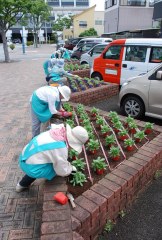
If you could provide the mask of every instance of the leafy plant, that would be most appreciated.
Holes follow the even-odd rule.
[[[137,128],[137,124],[134,122],[129,122],[128,126],[129,126],[130,129],[136,129]]]
[[[76,172],[71,174],[73,177],[71,181],[70,179],[70,183],[74,186],[78,185],[83,186],[83,183],[87,182],[85,174],[81,173],[83,172],[78,171]]]
[[[148,122],[146,122],[144,126],[145,131],[147,129],[153,129],[153,125],[155,124]]]
[[[134,118],[133,118],[129,115],[130,116],[126,117],[125,122],[128,124],[132,122],[134,122]]]
[[[98,158],[93,160],[92,163],[92,167],[95,172],[98,168],[98,170],[105,169],[106,169],[106,165],[107,166],[105,162],[105,159],[100,157],[98,157]]]
[[[139,131],[135,133],[134,136],[135,138],[140,140],[140,141],[146,137],[145,132],[143,131]]]
[[[14,44],[10,44],[9,46],[12,51],[15,47],[15,45]]]
[[[124,210],[121,210],[119,213],[119,217],[122,218],[124,218],[126,214]]]
[[[115,157],[120,155],[120,151],[119,147],[116,147],[112,146],[109,151],[109,155],[112,157]]]
[[[77,109],[76,109],[78,114],[80,114],[84,112],[84,105],[82,104],[78,104]]]
[[[111,135],[106,137],[105,139],[106,145],[110,145],[115,143],[115,141],[116,143],[115,138],[113,134]]]
[[[118,130],[122,130],[123,128],[123,126],[121,122],[119,121],[115,123],[114,122],[113,127]]]
[[[124,136],[128,134],[128,131],[125,129],[121,130],[118,134],[120,136]]]
[[[104,117],[98,116],[96,122],[96,124],[101,125],[99,126],[104,125],[104,121],[105,122],[103,118]]]
[[[106,133],[110,131],[111,130],[109,126],[105,124],[102,126],[101,127],[101,131],[102,133]]]
[[[98,109],[94,107],[91,109],[91,113],[97,115],[99,114],[99,109]]]
[[[85,163],[83,158],[79,158],[81,159],[77,159],[72,162],[72,165],[75,166],[78,171],[84,170],[85,168],[86,163]]]
[[[87,148],[92,151],[94,150],[98,150],[100,145],[98,140],[96,139],[97,140],[92,139],[91,138],[87,144]]]
[[[124,140],[124,144],[127,148],[127,146],[133,146],[135,142],[134,141],[132,138],[128,138],[130,139],[126,139]]]
[[[105,231],[107,232],[111,232],[114,226],[114,223],[110,220],[108,220],[104,228]]]
[[[118,116],[117,112],[113,111],[110,111],[108,115],[108,117],[112,118],[111,119],[115,117],[119,117]]]
[[[63,107],[67,112],[71,112],[72,111],[72,107],[69,103],[65,102],[63,105]]]
[[[68,155],[69,153],[69,157],[72,159],[77,158],[79,154],[78,152],[73,149],[70,149]]]
[[[66,123],[70,125],[72,129],[75,125],[74,120],[70,119],[66,119]]]

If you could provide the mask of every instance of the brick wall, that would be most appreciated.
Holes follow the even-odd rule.
[[[80,76],[82,78],[86,77],[89,78],[90,78],[90,69],[86,69],[82,70],[74,71],[71,72],[72,74]]]
[[[70,99],[72,102],[86,104],[84,105],[90,104],[95,102],[99,102],[106,99],[116,95],[119,93],[119,86],[115,84],[108,83],[104,83],[106,84],[100,87],[92,88],[91,88],[85,91],[80,92],[72,93],[71,99]]]
[[[96,184],[77,198],[75,199],[76,207],[73,211],[69,205],[60,205],[53,200],[52,199],[54,194],[59,191],[66,192],[67,188],[65,183],[65,179],[57,177],[53,181],[47,182],[44,192],[44,199],[43,210],[42,225],[41,229],[42,233],[41,240],[82,240],[97,240],[97,236],[102,230],[106,223],[107,219],[114,220],[118,217],[119,211],[124,210],[130,207],[137,196],[145,187],[147,184],[153,177],[155,173],[162,165],[162,127],[156,125],[154,129],[160,132],[160,134],[147,144],[142,147],[130,158],[124,161],[115,169]],[[144,122],[137,120],[138,126],[143,126]],[[100,111],[101,115],[106,116],[108,112]],[[91,107],[84,107],[89,111]],[[74,108],[77,104],[73,103]]]

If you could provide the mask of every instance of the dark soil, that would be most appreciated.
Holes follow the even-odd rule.
[[[75,198],[80,195],[87,190],[94,184],[103,178],[106,174],[110,173],[110,167],[112,171],[115,167],[116,167],[125,159],[121,152],[119,161],[113,161],[109,155],[108,153],[109,149],[105,144],[105,138],[102,136],[101,131],[96,124],[95,119],[90,116],[90,112],[88,114],[94,127],[96,131],[96,137],[100,142],[104,150],[108,160],[107,169],[105,170],[103,175],[97,175],[94,171],[91,166],[92,161],[98,157],[100,156],[100,157],[104,158],[104,155],[101,147],[98,149],[96,154],[91,154],[87,149],[86,152],[91,175],[91,177],[90,178],[87,166],[84,171],[85,176],[86,175],[87,180],[88,181],[83,184],[83,186],[75,186],[75,187],[69,183],[71,176],[67,179],[68,191],[73,194]],[[143,139],[141,143],[136,143],[136,148],[134,145],[133,151],[127,151],[124,147],[124,142],[120,140],[119,139],[118,134],[115,134],[117,138],[119,143],[121,146],[124,153],[126,157],[126,159],[129,159],[138,149],[149,141],[156,137],[159,133],[160,132],[152,131],[152,133],[148,135],[147,134],[147,139]],[[112,127],[112,125],[109,118],[105,118],[106,122]],[[85,160],[84,152],[82,152],[79,156],[79,158],[84,158]],[[133,138],[133,134],[129,133],[129,136]],[[140,131],[141,130],[143,128],[139,127]],[[117,143],[114,145],[117,146]],[[111,133],[108,134],[112,134],[112,131]],[[80,125],[82,125],[81,122]],[[86,149],[86,144],[85,147]]]

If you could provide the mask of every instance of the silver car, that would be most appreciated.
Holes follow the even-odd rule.
[[[162,63],[157,66],[148,72],[148,73],[131,78],[127,82],[122,85],[119,95],[119,105],[121,109],[125,115],[129,115],[135,118],[140,118],[144,116],[144,115],[156,118],[162,119]]]
[[[95,58],[99,56],[108,44],[106,43],[102,44],[98,44],[92,48],[87,52],[81,55],[80,63],[83,64],[89,64],[90,68],[91,67],[94,59]]]

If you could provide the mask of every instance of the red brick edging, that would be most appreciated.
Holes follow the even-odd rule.
[[[82,240],[93,240],[97,239],[97,235],[101,232],[108,219],[113,220],[117,218],[120,211],[129,208],[139,193],[153,177],[155,173],[162,165],[162,127],[156,125],[154,129],[160,132],[160,134],[147,144],[142,147],[130,158],[124,161],[115,169],[96,184],[77,198],[75,199],[76,207],[74,211],[69,204],[62,206],[51,199],[56,192],[61,191],[66,193],[67,187],[65,183],[65,179],[59,177],[50,182],[46,183],[44,191],[44,196],[43,211],[41,231],[42,235],[41,240]],[[141,121],[137,121],[138,126],[144,126],[145,123]],[[108,112],[100,111],[100,114],[106,116]],[[89,111],[90,107],[84,107]],[[77,106],[73,102],[72,105]],[[125,119],[121,115],[121,119]]]

